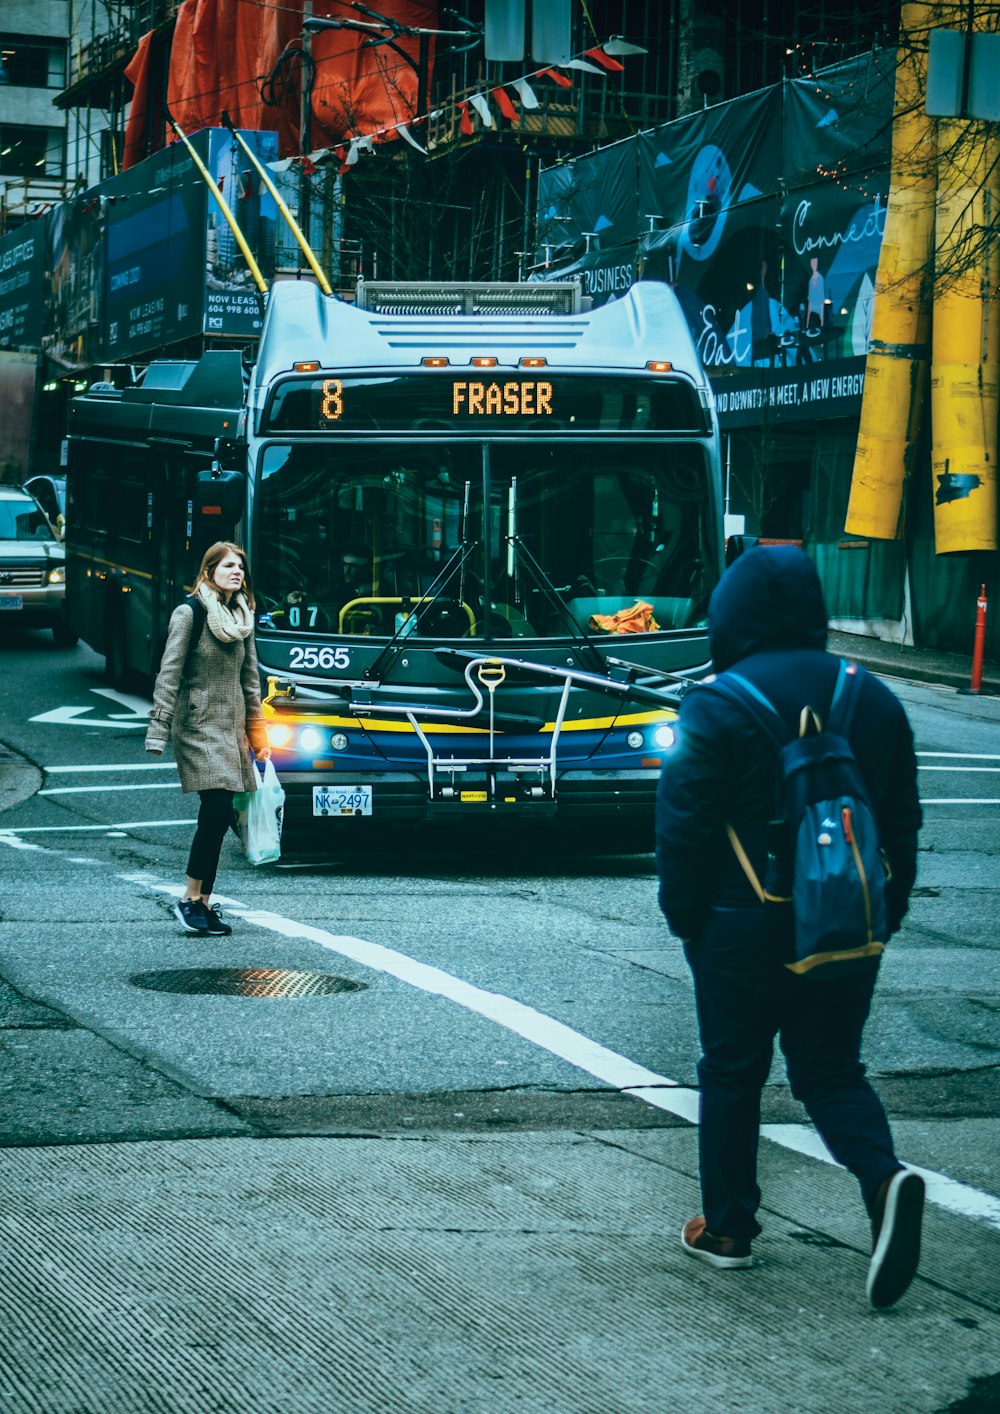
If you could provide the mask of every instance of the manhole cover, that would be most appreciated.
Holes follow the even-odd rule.
[[[134,975],[129,979],[133,985],[153,991],[181,994],[231,995],[249,997],[279,997],[283,998],[328,995],[367,990],[367,985],[347,978],[328,974],[280,969],[231,968],[227,969],[191,969],[156,971]]]

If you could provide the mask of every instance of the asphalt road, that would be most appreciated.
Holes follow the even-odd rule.
[[[195,814],[170,765],[143,754],[144,700],[106,688],[102,661],[85,648],[54,650],[48,634],[8,633],[0,642],[0,741],[38,769],[17,776],[27,797],[0,812],[0,1058],[0,1157],[24,1146],[305,1136],[625,1135],[643,1130],[687,1130],[695,1114],[696,1041],[687,969],[656,908],[652,857],[614,854],[611,839],[557,846],[542,837],[396,835],[372,853],[288,854],[277,867],[251,870],[233,840],[226,845],[219,886],[235,929],[233,938],[205,941],[183,936],[168,910],[182,879]],[[923,684],[893,683],[915,724],[926,813],[918,885],[907,924],[887,955],[866,1045],[869,1068],[891,1113],[903,1158],[942,1178],[936,1196],[978,1256],[958,1283],[983,1312],[1000,1311],[994,1260],[1000,1225],[1000,940],[1000,702]],[[792,1160],[818,1171],[799,1109],[776,1066],[764,1100],[765,1133]],[[942,1402],[903,1401],[885,1408],[970,1411],[998,1406],[959,1401],[1000,1397],[1000,1344],[993,1362],[980,1356]],[[251,995],[218,994],[232,968],[255,972]]]

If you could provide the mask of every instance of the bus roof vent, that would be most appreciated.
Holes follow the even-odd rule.
[[[362,279],[357,282],[357,308],[381,314],[436,316],[570,315],[580,313],[584,308],[581,286],[575,281],[543,283],[421,283],[367,282]]]

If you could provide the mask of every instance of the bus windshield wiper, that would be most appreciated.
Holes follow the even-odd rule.
[[[444,589],[461,570],[479,542],[475,540],[467,540],[454,551],[426,592],[420,595],[418,601],[411,610],[411,616],[418,618],[430,609],[442,597]],[[406,618],[396,629],[392,637],[368,668],[364,670],[364,677],[384,682],[383,672],[387,661],[397,647],[398,641],[413,631]]]
[[[515,556],[524,566],[567,627],[575,649],[582,664],[599,673],[607,674],[607,662],[599,651],[590,635],[576,621],[550,579],[518,535],[514,534],[506,537],[508,544],[513,548]]]

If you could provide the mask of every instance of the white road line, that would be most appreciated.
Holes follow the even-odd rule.
[[[45,766],[41,768],[47,775],[58,774],[79,774],[88,773],[93,774],[113,772],[149,771],[175,770],[175,763],[171,760],[166,762],[123,764],[95,765],[71,765]]]
[[[918,769],[923,772],[937,772],[958,773],[963,772],[986,773],[1000,773],[1000,767],[986,766],[960,766],[918,765]]]
[[[217,895],[217,900],[253,926],[284,936],[313,942],[369,968],[390,975],[422,991],[445,998],[509,1030],[620,1091],[693,1123],[698,1123],[699,1092],[649,1070],[537,1010],[498,993],[489,992],[396,951],[352,936],[340,935],[263,910],[255,910],[229,897]],[[1000,1198],[928,1169],[914,1168],[926,1180],[928,1201],[960,1216],[981,1220],[1000,1230]],[[837,1166],[814,1129],[806,1125],[763,1125],[762,1137],[787,1149],[828,1164]],[[119,874],[118,879],[178,898],[183,891],[180,886],[164,884],[144,874]],[[39,849],[9,832],[0,832],[0,843],[13,848]],[[67,861],[89,866],[93,861],[72,857]]]
[[[918,758],[927,757],[957,759],[990,760],[1000,761],[1000,753],[970,753],[939,751],[918,751],[915,753]]]
[[[233,913],[252,925],[286,937],[310,941],[373,970],[386,973],[418,989],[442,997],[492,1021],[602,1081],[650,1105],[696,1124],[698,1120],[699,1093],[669,1078],[650,1071],[534,1008],[498,993],[489,992],[382,945],[346,935],[335,935],[313,925],[298,922],[269,911],[252,909],[231,898],[219,898]],[[962,1216],[982,1219],[1000,1230],[1000,1199],[933,1171],[918,1169],[927,1183],[927,1199]],[[781,1146],[837,1166],[816,1131],[805,1125],[762,1125],[762,1136]],[[179,886],[162,884],[142,874],[121,874],[117,878],[177,897],[183,892]]]
[[[953,805],[1000,805],[1000,797],[984,798],[956,797],[958,798],[921,798],[920,805],[927,805],[946,804]]]
[[[1000,1199],[934,1171],[910,1165],[906,1165],[925,1179],[927,1199],[936,1205],[963,1216],[983,1220],[1000,1229]],[[830,1164],[836,1164],[816,1131],[808,1125],[761,1125],[762,1136],[788,1149]]]
[[[145,791],[171,789],[180,789],[180,781],[170,781],[155,783],[119,783],[96,786],[59,787],[40,790],[36,795],[43,796],[48,796],[81,793],[105,793],[110,792],[119,793],[125,791]]]

